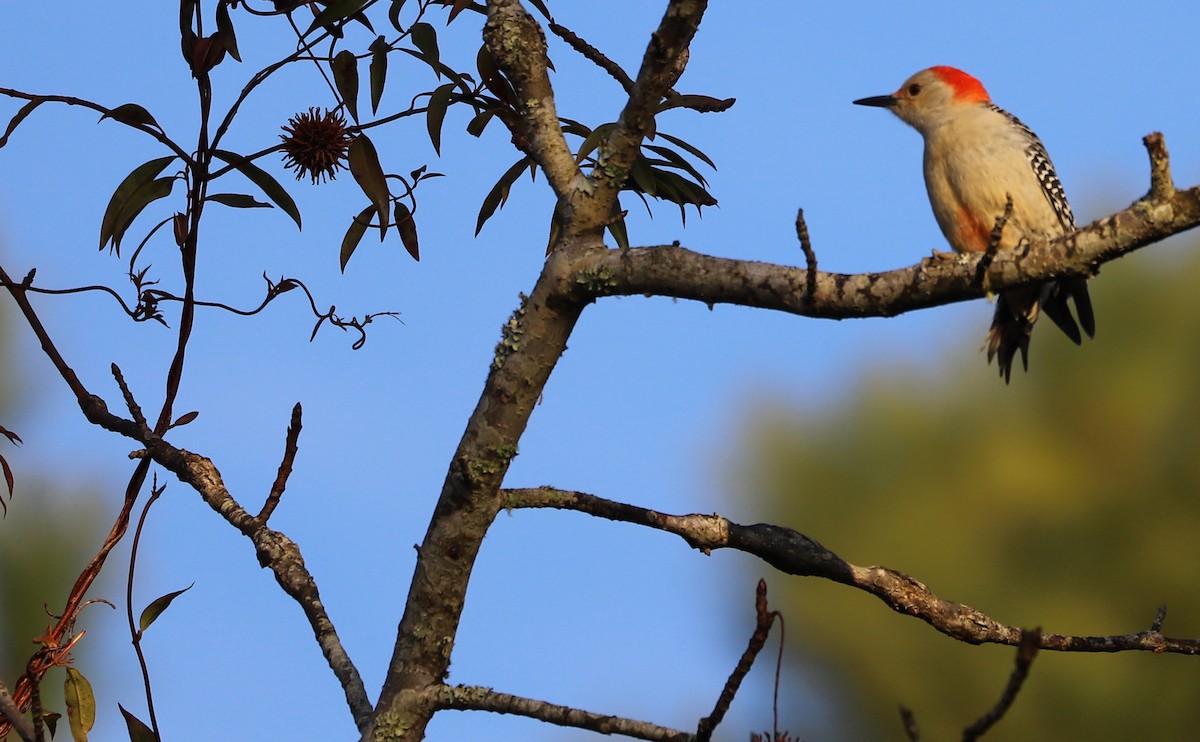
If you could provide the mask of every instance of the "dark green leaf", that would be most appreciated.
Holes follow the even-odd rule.
[[[395,202],[394,219],[401,237],[402,243],[414,260],[419,261],[419,253],[418,236],[413,217],[407,205],[401,201]]]
[[[706,185],[707,181],[697,169],[676,152],[668,148],[654,145],[645,145],[645,148],[660,155],[671,165],[687,172],[698,182],[703,185]]]
[[[713,161],[699,149],[679,138],[663,133],[662,132],[661,137],[681,148],[693,155],[715,170],[717,169]]]
[[[441,76],[439,68],[440,54],[435,30],[429,23],[419,22],[414,24],[409,30],[413,44],[422,54],[425,60],[433,68],[436,75]]]
[[[630,177],[636,189],[653,196],[657,195],[657,189],[655,181],[655,171],[650,166],[645,158],[639,155],[635,160],[630,171]]]
[[[320,26],[332,25],[352,15],[356,14],[361,10],[368,0],[333,0],[320,12],[316,16],[303,35],[307,35]]]
[[[343,274],[350,258],[359,244],[369,225],[371,218],[377,211],[375,206],[371,205],[362,210],[353,220],[343,239],[340,250],[340,267]]]
[[[160,174],[176,157],[168,156],[146,162],[134,169],[119,185],[111,197],[102,220],[99,249],[103,249],[112,237],[116,227],[117,221],[130,198],[143,186]]]
[[[236,208],[270,208],[271,204],[259,201],[247,194],[221,193],[207,196],[205,200],[214,202]]]
[[[301,229],[301,218],[298,208],[290,196],[272,176],[240,155],[222,150],[213,150],[213,155],[231,165],[261,189],[267,197],[296,222],[297,226]]]
[[[377,112],[385,85],[387,70],[387,57],[390,47],[384,36],[380,35],[369,47],[372,54],[369,68],[371,105],[373,114]]]
[[[162,177],[145,184],[132,194],[123,207],[115,221],[112,237],[113,249],[119,253],[120,244],[127,229],[147,205],[170,194],[175,181],[175,177]]]
[[[139,618],[139,631],[144,632],[169,606],[175,598],[189,590],[194,586],[194,582],[186,588],[166,594],[152,601],[142,612]]]
[[[385,175],[380,163],[377,152],[373,144],[365,134],[359,134],[350,145],[348,155],[349,167],[352,174],[364,192],[374,205],[380,217],[381,242],[386,234],[391,197]]]
[[[144,125],[153,127],[161,131],[162,129],[150,113],[143,107],[135,103],[126,103],[104,114],[98,121],[102,121],[106,118],[111,118],[116,121],[129,125]]]
[[[95,700],[91,684],[75,667],[68,667],[64,688],[64,699],[66,704],[72,737],[77,742],[86,742],[88,733],[93,728],[95,721]]]
[[[216,12],[216,23],[218,32],[227,51],[238,62],[242,61],[238,50],[236,37],[234,27],[229,15],[229,4],[226,2],[219,2]]]
[[[44,101],[39,100],[32,100],[25,104],[10,121],[4,133],[0,138],[0,148],[6,145],[9,138],[18,125]]]
[[[119,709],[125,720],[127,727],[130,742],[157,742],[156,738],[152,729],[138,718],[118,704]]]
[[[527,156],[519,160],[505,172],[485,197],[481,206],[474,235],[478,236],[484,224],[506,200],[512,185],[525,169],[534,162]]]
[[[440,157],[440,144],[442,127],[454,87],[453,83],[447,83],[435,89],[430,96],[427,108],[427,127],[431,142],[436,152]]]
[[[343,50],[336,55],[331,64],[335,85],[353,119],[358,123],[357,102],[359,87],[359,80],[356,56],[348,50]]]
[[[397,32],[403,33],[403,29],[400,24],[399,15],[406,0],[392,0],[388,13],[389,20]]]

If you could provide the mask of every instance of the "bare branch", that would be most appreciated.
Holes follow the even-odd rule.
[[[764,646],[773,623],[778,614],[768,610],[766,597],[767,587],[765,580],[760,579],[756,588],[756,625],[747,647],[723,688],[712,713],[699,721],[695,738],[696,742],[709,742],[714,731],[726,714],[742,682],[752,666],[755,659]]]
[[[0,714],[13,728],[24,742],[34,742],[37,738],[33,725],[23,714],[14,701],[6,686],[0,680]]]
[[[1041,636],[1041,630],[1037,628],[1031,630],[1023,631],[1016,657],[1016,664],[1003,693],[995,706],[964,730],[962,737],[963,742],[973,742],[983,735],[1003,717],[1014,701],[1028,675],[1029,670],[1037,654]]]
[[[595,713],[534,699],[498,692],[486,687],[436,685],[427,690],[438,709],[475,710],[518,715],[536,719],[561,726],[584,729],[604,734],[618,734],[639,739],[661,742],[690,742],[695,738],[689,733],[631,719]]]
[[[680,536],[691,546],[707,554],[715,549],[729,548],[755,555],[783,572],[794,575],[820,577],[871,593],[897,612],[920,619],[942,633],[968,643],[1020,644],[1023,630],[999,622],[971,606],[941,598],[916,579],[895,570],[878,566],[862,567],[849,563],[811,538],[791,529],[770,524],[740,525],[715,514],[670,515],[582,493],[545,487],[541,488],[502,490],[504,508],[553,508],[573,510],[604,518],[650,527]],[[1040,635],[1038,647],[1045,650],[1080,652],[1144,651],[1200,655],[1200,639],[1170,638],[1155,629],[1132,634],[1105,636]]]
[[[284,456],[278,469],[277,476],[262,509],[257,517],[260,522],[265,524],[277,506],[286,487],[287,481],[291,473],[296,455],[298,451],[298,440],[302,425],[302,409],[300,403],[295,403],[286,436]]]
[[[599,204],[609,204],[626,181],[644,138],[655,130],[655,117],[659,105],[683,72],[691,42],[700,24],[707,6],[706,0],[671,0],[661,22],[649,41],[634,87],[616,125],[601,149],[593,179],[597,185],[596,198]]]
[[[988,268],[982,287],[976,276],[983,254],[960,255],[952,259],[930,260],[909,267],[880,273],[847,274],[818,272],[812,282],[807,270],[765,263],[712,257],[676,245],[589,252],[579,257],[574,267],[580,275],[604,275],[606,281],[587,283],[596,295],[657,295],[701,301],[708,304],[727,303],[771,309],[812,317],[833,318],[892,316],[914,310],[977,298],[987,290],[998,291],[1069,275],[1087,276],[1096,273],[1100,265],[1200,224],[1200,187],[1194,187],[1162,200],[1140,201],[1124,210],[1050,242],[1033,243],[1028,250],[999,250]],[[815,283],[815,295],[809,295],[809,283]]]
[[[1169,158],[1163,135],[1159,132],[1153,132],[1142,139],[1147,150],[1150,161],[1150,168],[1151,186],[1147,197],[1153,200],[1170,200],[1175,194],[1175,188],[1171,174]]]

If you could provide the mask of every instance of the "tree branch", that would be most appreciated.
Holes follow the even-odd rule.
[[[556,110],[554,96],[548,73],[546,40],[541,28],[517,0],[488,0],[488,21],[484,28],[484,41],[497,65],[516,89],[521,119],[527,127],[530,140],[528,152],[543,170],[552,189],[561,200],[581,185],[582,175],[563,135]]]
[[[437,685],[429,689],[437,709],[474,710],[523,716],[566,727],[574,727],[608,735],[618,734],[639,739],[661,742],[691,742],[694,736],[689,733],[631,719],[595,713],[534,699],[498,692],[486,687]]]
[[[833,318],[888,316],[980,297],[988,293],[1068,275],[1090,276],[1098,272],[1100,265],[1200,224],[1200,186],[1180,191],[1163,187],[1166,153],[1159,138],[1147,137],[1155,180],[1150,193],[1127,208],[1050,242],[1035,242],[1026,249],[997,251],[980,279],[979,266],[988,257],[980,254],[961,255],[946,259],[928,259],[917,265],[880,273],[841,274],[709,256],[676,245],[622,250],[593,251],[580,256],[574,267],[581,278],[600,277],[604,280],[580,280],[595,295],[655,295],[697,300],[708,304],[727,303],[777,310],[810,317]]]
[[[792,575],[820,577],[873,594],[896,612],[920,619],[947,636],[972,644],[991,643],[1015,646],[1021,642],[1022,629],[1001,623],[973,607],[940,598],[922,583],[903,573],[880,566],[861,567],[848,562],[810,538],[791,529],[770,524],[740,525],[715,514],[669,515],[583,493],[546,487],[530,489],[506,489],[501,493],[504,508],[555,508],[579,511],[599,517],[653,528],[680,536],[694,548],[707,554],[715,549],[729,548],[755,555],[781,571]],[[1043,650],[1082,652],[1148,651],[1200,655],[1200,639],[1165,638],[1157,627],[1146,631],[1132,634],[1104,636],[1041,635],[1037,646]]]
[[[700,24],[707,6],[706,0],[671,0],[662,20],[648,43],[636,81],[616,125],[598,154],[598,163],[592,177],[597,187],[595,195],[596,201],[607,209],[627,180],[644,138],[653,134],[659,105],[683,72],[690,44]]]

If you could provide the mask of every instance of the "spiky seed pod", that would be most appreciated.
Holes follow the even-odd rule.
[[[297,181],[308,175],[314,184],[335,179],[337,171],[346,167],[347,151],[354,137],[346,131],[346,121],[338,112],[327,110],[323,113],[315,106],[306,112],[302,112],[289,119],[288,124],[282,127],[285,156],[284,165],[295,172]]]

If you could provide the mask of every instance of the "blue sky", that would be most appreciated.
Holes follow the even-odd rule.
[[[418,120],[372,134],[388,169],[403,172],[424,164],[448,175],[420,189],[421,263],[411,262],[393,236],[382,247],[367,237],[342,276],[336,263],[341,234],[366,201],[349,176],[320,188],[290,181],[276,160],[264,163],[286,183],[305,215],[303,232],[277,210],[213,212],[201,249],[200,295],[243,307],[261,298],[263,274],[302,278],[324,304],[349,314],[395,309],[404,323],[376,322],[365,349],[352,352],[350,337],[326,328],[310,343],[311,323],[299,296],[288,296],[252,320],[200,313],[179,408],[202,412],[173,442],[214,458],[236,498],[256,508],[274,477],[292,404],[304,404],[304,429],[295,474],[272,523],[299,543],[333,619],[373,696],[382,681],[418,544],[466,417],[475,405],[502,324],[540,269],[551,202],[543,181],[523,181],[478,238],[472,236],[478,202],[517,155],[497,126],[478,141],[461,133],[465,115],[451,112],[439,160]],[[719,165],[709,181],[721,205],[681,227],[672,206],[658,206],[652,221],[629,199],[631,242],[644,245],[673,242],[721,256],[801,264],[792,224],[803,206],[822,268],[849,272],[900,267],[944,246],[923,193],[918,135],[884,112],[850,106],[851,99],[893,91],[910,73],[936,63],[956,65],[980,77],[997,103],[1023,118],[1045,141],[1081,224],[1129,204],[1147,190],[1143,134],[1164,131],[1179,185],[1200,181],[1194,41],[1200,6],[1185,2],[1089,5],[923,3],[892,5],[774,3],[712,5],[679,89],[739,100],[725,115],[670,112],[659,127],[704,149]],[[864,370],[898,364],[935,373],[946,352],[980,341],[992,310],[981,301],[889,320],[826,322],[653,298],[606,299],[587,310],[533,417],[507,481],[510,486],[556,485],[672,512],[718,512],[746,523],[761,519],[762,505],[743,498],[730,474],[747,414],[775,398],[837,403]],[[739,554],[700,555],[666,535],[553,511],[501,515],[485,542],[471,587],[449,679],[686,728],[707,711],[748,636],[754,581],[788,579]],[[140,603],[196,581],[146,635],[160,722],[170,739],[353,737],[350,715],[298,609],[257,566],[251,546],[176,481],[150,517],[137,586]],[[0,150],[0,239],[10,275],[36,267],[43,285],[122,284],[125,263],[95,250],[100,217],[112,189],[134,165],[161,154],[156,143],[77,108],[44,106]],[[108,105],[139,101],[180,141],[190,141],[195,92],[179,56],[174,4],[143,1],[120,4],[20,3],[6,9],[0,86],[89,98]],[[30,337],[18,327],[16,364],[23,402],[10,421],[28,444],[10,458],[18,470],[57,470],[64,498],[98,495],[115,510],[130,444],[87,426]],[[93,391],[115,401],[108,365],[117,361],[147,409],[157,405],[173,333],[151,325],[132,326],[99,295],[37,302],[65,355]],[[102,709],[96,739],[116,738],[123,728],[116,702],[142,715],[140,684],[121,615],[94,608],[85,618]],[[605,3],[551,2],[558,19],[632,70],[664,4],[611,0]],[[273,143],[288,115],[331,102],[310,69],[296,67],[265,87],[246,107],[228,147],[253,151]],[[615,119],[621,90],[558,43],[552,45],[560,114],[594,124]],[[492,715],[445,713],[430,727],[430,738],[587,739],[588,735]],[[215,73],[219,111],[253,70],[287,51],[287,37],[235,11],[245,65],[226,62]],[[733,708],[723,738],[739,739],[769,723],[769,669],[764,661]],[[382,111],[437,83],[421,66],[395,60]],[[820,718],[831,701],[793,669],[784,687],[794,717]],[[477,19],[465,15],[442,36],[444,58],[471,67],[478,41]],[[158,243],[149,261],[171,289],[171,247]]]

